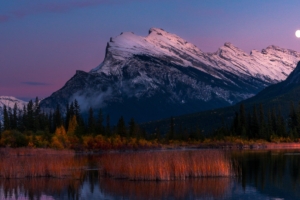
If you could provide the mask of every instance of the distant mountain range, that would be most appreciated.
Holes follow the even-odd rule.
[[[9,110],[9,108],[13,109],[15,104],[17,105],[18,109],[23,109],[23,106],[28,104],[24,101],[11,96],[0,96],[0,122],[2,119],[3,114],[3,110],[4,104]]]
[[[228,106],[253,96],[269,85],[274,84],[286,79],[300,59],[300,53],[295,51],[274,46],[270,46],[261,51],[253,50],[248,54],[236,47],[230,43],[226,43],[214,53],[206,53],[178,36],[157,28],[151,28],[147,37],[138,36],[130,32],[125,32],[116,37],[110,39],[107,45],[104,61],[98,66],[89,72],[78,71],[61,89],[55,92],[49,97],[41,101],[41,107],[46,110],[53,109],[58,105],[63,109],[68,102],[78,99],[82,112],[86,112],[90,106],[96,109],[102,108],[105,113],[110,114],[113,123],[122,115],[127,119],[133,117],[139,122],[164,118],[173,115],[179,115]]]
[[[219,127],[225,124],[229,125],[232,121],[235,113],[239,111],[240,104],[244,104],[246,112],[252,112],[253,106],[255,105],[258,107],[260,103],[263,107],[266,113],[272,109],[279,111],[287,119],[291,106],[292,102],[296,108],[300,106],[300,62],[298,62],[297,66],[293,72],[289,75],[287,79],[279,83],[270,86],[266,88],[253,97],[240,102],[236,105],[207,111],[184,115],[175,117],[174,122],[177,126],[177,129],[180,126],[184,128],[199,128],[203,129],[207,132]],[[159,127],[161,131],[165,132],[169,129],[170,119],[168,118],[166,119],[149,122],[142,124],[142,127],[151,132],[152,132]]]

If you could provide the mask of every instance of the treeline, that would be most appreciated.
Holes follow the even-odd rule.
[[[182,127],[180,123],[175,124],[173,116],[171,117],[167,132],[163,132],[157,127],[153,133],[146,133],[146,131],[140,128],[133,118],[127,124],[122,116],[114,127],[110,125],[110,115],[104,115],[101,109],[95,111],[90,107],[86,120],[82,117],[79,104],[76,100],[67,105],[62,110],[58,105],[54,111],[46,112],[41,110],[38,97],[35,101],[31,101],[20,110],[16,104],[12,109],[5,106],[3,108],[3,118],[0,122],[0,146],[21,147],[21,146],[38,147],[48,147],[60,149],[66,148],[95,150],[112,149],[121,149],[144,148],[160,146],[162,144],[181,142],[197,143],[212,138],[223,139],[227,136],[237,137],[245,139],[263,139],[269,141],[275,141],[274,138],[284,138],[280,141],[296,141],[300,136],[300,102],[297,108],[291,103],[289,115],[287,119],[283,117],[279,108],[270,110],[266,113],[262,105],[256,106],[255,104],[250,112],[246,112],[245,107],[242,103],[235,114],[230,125],[224,124],[212,132],[204,136],[201,128],[193,128]]]
[[[288,138],[292,140],[297,140],[300,136],[300,104],[296,109],[293,102],[291,103],[288,118],[282,116],[281,107],[270,109],[266,114],[262,104],[253,106],[252,111],[246,113],[244,104],[240,104],[239,111],[235,113],[235,115],[233,118],[232,123],[229,127],[225,125],[214,131],[214,135],[225,136],[237,136],[242,137],[246,139],[262,139],[270,141],[274,138]]]
[[[41,110],[38,97],[34,101],[30,100],[29,103],[20,110],[16,104],[11,108],[4,106],[3,109],[3,122],[0,121],[0,146],[10,146],[14,147],[25,146],[43,147],[66,148],[84,148],[88,149],[96,147],[99,148],[119,148],[122,146],[127,147],[148,146],[151,144],[146,142],[146,139],[153,139],[146,136],[146,132],[140,128],[133,118],[132,118],[127,125],[123,117],[120,118],[116,126],[110,126],[110,116],[108,115],[104,116],[101,109],[95,112],[92,107],[89,110],[87,120],[84,120],[81,114],[79,105],[77,100],[75,100],[69,104],[67,104],[63,112],[58,105],[54,111],[46,112]],[[99,144],[94,144],[96,140]]]

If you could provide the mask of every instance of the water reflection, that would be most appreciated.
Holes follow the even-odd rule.
[[[118,197],[124,197],[127,199],[186,199],[196,199],[203,198],[216,199],[220,199],[226,195],[230,188],[232,179],[230,178],[205,178],[195,179],[176,181],[162,181],[158,182],[152,181],[144,181],[140,182],[119,180],[104,178],[100,178],[100,187],[103,192],[108,195]]]
[[[29,200],[40,199],[137,199],[195,199],[199,198],[222,199],[230,189],[232,179],[228,178],[214,178],[194,179],[182,181],[142,182],[131,181],[106,178],[100,178],[96,177],[97,171],[93,172],[89,172],[84,181],[77,180],[55,179],[48,179],[44,178],[38,179],[28,179],[4,180],[0,181],[0,199],[31,199]]]
[[[264,194],[280,197],[286,199],[300,199],[300,160],[299,151],[283,150],[274,150],[270,151],[251,151],[233,152],[233,158],[237,161],[241,175],[239,179],[239,183],[241,184],[244,189],[249,186],[253,186],[260,192]]]
[[[135,200],[144,199],[243,199],[300,199],[300,151],[276,151],[240,151],[230,152],[231,156],[237,167],[236,169],[240,172],[240,177],[204,178],[190,178],[185,180],[161,181],[131,181],[100,176],[97,170],[88,170],[82,171],[79,178],[70,177],[56,178],[51,177],[45,178],[5,179],[0,179],[0,199],[21,199],[25,200],[64,199],[86,199],[90,200],[97,199],[131,199]],[[101,156],[86,156],[89,163],[88,169],[96,168],[96,165]]]
[[[68,195],[70,198],[74,199],[78,196],[78,192],[82,183],[78,180],[59,179],[49,178],[35,178],[33,179],[9,179],[0,181],[0,199],[31,199],[29,200],[38,199],[44,199],[47,197],[48,200],[50,198],[54,199]]]

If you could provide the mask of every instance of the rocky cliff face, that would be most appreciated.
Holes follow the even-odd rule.
[[[63,87],[41,102],[41,107],[52,109],[58,104],[62,106],[76,98],[80,104],[83,112],[90,107],[101,108],[112,117],[113,121],[122,115],[127,118],[133,117],[139,121],[144,121],[215,108],[231,105],[254,95],[267,86],[283,80],[289,75],[300,59],[300,53],[274,46],[270,46],[260,52],[255,49],[248,54],[227,42],[214,53],[204,53],[194,45],[175,35],[161,29],[151,28],[147,37],[138,36],[130,32],[122,33],[118,36],[110,39],[107,45],[105,59],[100,65],[88,72],[78,71]]]

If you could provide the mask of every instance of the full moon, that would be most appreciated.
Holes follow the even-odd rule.
[[[296,37],[299,38],[300,38],[300,30],[297,30],[295,33]]]

